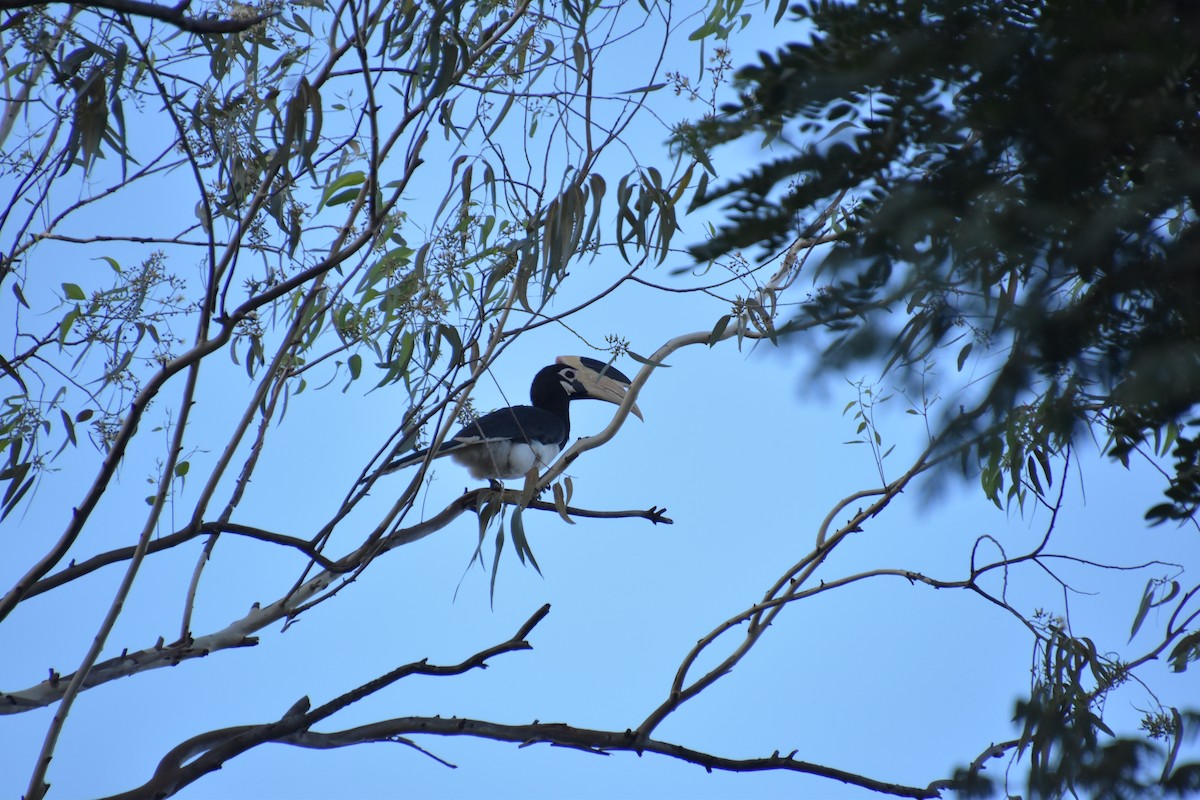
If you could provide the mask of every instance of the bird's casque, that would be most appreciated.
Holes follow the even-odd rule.
[[[524,477],[532,468],[545,469],[565,447],[570,435],[569,403],[574,400],[595,399],[620,405],[631,382],[624,374],[604,362],[581,356],[563,356],[537,373],[532,382],[530,391],[531,405],[512,406],[491,412],[466,425],[443,442],[433,457],[451,456],[455,461],[465,466],[473,477],[495,480]],[[423,461],[429,457],[429,450],[418,450],[404,455],[387,464],[380,472],[389,473]],[[641,420],[642,415],[635,402],[629,410]]]

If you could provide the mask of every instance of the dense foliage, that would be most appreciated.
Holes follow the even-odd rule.
[[[806,226],[829,199],[850,190],[845,233],[822,265],[827,279],[799,317],[804,320],[838,317],[840,332],[829,352],[839,360],[877,357],[908,371],[936,350],[954,343],[959,369],[973,348],[1003,353],[983,406],[994,420],[1012,419],[1013,407],[1032,401],[1021,421],[1036,428],[1038,440],[1060,448],[1081,423],[1099,422],[1115,435],[1112,453],[1122,458],[1146,436],[1171,435],[1200,397],[1200,234],[1195,213],[1200,191],[1200,10],[1187,2],[891,2],[807,3],[797,12],[811,27],[811,36],[739,71],[743,100],[681,140],[710,147],[750,134],[793,146],[752,173],[708,190],[706,203],[733,197],[728,224],[696,251],[702,258],[761,244],[770,253]],[[1200,501],[1195,441],[1189,433],[1178,441],[1179,466],[1166,503],[1149,511],[1154,519],[1187,519]],[[847,309],[861,316],[854,324],[843,322]],[[902,329],[892,328],[899,308],[904,310]]]
[[[1148,509],[1151,521],[1191,521],[1200,505],[1200,422],[1192,420],[1200,389],[1200,6],[1168,0],[978,2],[867,0],[858,3],[810,2],[793,7],[797,40],[736,73],[742,95],[720,115],[677,133],[677,145],[701,153],[747,136],[772,144],[771,157],[752,172],[709,188],[701,203],[724,203],[729,221],[693,252],[707,259],[752,247],[766,259],[811,226],[831,200],[841,199],[840,236],[817,271],[817,288],[791,323],[795,329],[823,323],[831,335],[822,368],[837,374],[848,361],[871,361],[908,386],[929,378],[939,361],[961,373],[969,363],[984,379],[976,408],[958,408],[944,418],[944,444],[980,470],[984,490],[996,503],[1041,493],[1050,476],[1046,465],[1084,431],[1098,431],[1109,455],[1123,461],[1143,446],[1176,460],[1164,502]],[[1022,746],[1033,746],[1031,791],[1043,796],[1064,785],[1122,797],[1138,770],[1144,744],[1122,740],[1102,751],[1098,731],[1104,730],[1078,674],[1046,669],[1018,715],[1024,726]],[[1059,631],[1045,644],[1079,669],[1096,663],[1095,653]],[[1190,633],[1168,653],[1176,671],[1200,657],[1200,634]],[[1200,780],[1192,767],[1163,782],[1182,792]]]

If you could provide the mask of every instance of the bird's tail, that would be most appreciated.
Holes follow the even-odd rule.
[[[394,457],[390,461],[373,473],[366,474],[359,480],[358,485],[362,485],[382,475],[397,471],[422,461],[428,456],[428,448],[407,453],[402,456]]]
[[[422,450],[412,451],[394,459],[385,465],[379,470],[379,474],[388,474],[421,462],[428,456],[429,449],[420,449]]]

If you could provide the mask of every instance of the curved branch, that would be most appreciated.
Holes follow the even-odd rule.
[[[603,731],[556,723],[505,724],[462,718],[401,717],[328,733],[312,731],[311,727],[341,710],[412,674],[451,676],[486,667],[489,657],[532,648],[525,638],[549,611],[549,604],[538,610],[510,640],[481,651],[456,665],[435,666],[423,660],[402,666],[309,712],[309,698],[301,698],[278,722],[225,728],[196,736],[171,749],[162,759],[150,782],[108,800],[138,800],[168,797],[208,773],[222,768],[227,762],[261,744],[272,742],[308,748],[327,749],[371,742],[402,741],[409,735],[467,736],[526,745],[542,743],[571,748],[602,755],[620,751],[661,754],[711,769],[736,772],[787,771],[823,777],[896,797],[933,798],[941,794],[937,788],[914,787],[880,781],[851,772],[796,759],[794,753],[747,759],[733,759],[658,740],[638,740],[633,731]]]
[[[167,645],[161,639],[152,647],[130,653],[126,649],[120,656],[94,664],[81,682],[80,691],[147,670],[177,665],[183,661],[207,656],[215,649],[256,646],[258,641],[257,637],[245,636],[239,639],[231,639],[214,649],[211,636]],[[48,706],[61,699],[69,682],[75,678],[75,673],[62,676],[52,670],[49,679],[31,688],[13,693],[0,692],[0,715],[20,713]]]
[[[210,534],[227,533],[296,549],[326,569],[337,571],[336,562],[321,555],[308,540],[245,525],[225,522],[205,522],[198,526],[189,528],[152,540],[147,549],[147,555],[167,550],[196,538]],[[37,582],[27,592],[26,597],[32,597],[63,585],[106,566],[127,560],[133,556],[135,546],[129,546],[108,551],[78,563],[73,563],[66,568]]]
[[[890,796],[912,798],[938,798],[942,789],[953,788],[954,780],[941,780],[925,788],[877,780],[856,773],[795,758],[795,751],[783,756],[778,751],[767,757],[739,759],[726,757],[660,740],[636,741],[632,731],[608,731],[584,728],[561,723],[506,724],[466,718],[420,717],[402,717],[328,733],[303,730],[280,736],[277,730],[288,722],[287,716],[277,723],[226,729],[225,747],[243,752],[250,747],[231,747],[234,737],[255,738],[254,745],[271,742],[315,749],[327,749],[367,743],[398,741],[410,735],[463,736],[514,743],[522,747],[539,744],[570,748],[600,755],[618,752],[653,753],[681,760],[704,768],[709,771],[748,772],[778,771],[805,774],[833,780]],[[163,760],[153,780],[136,789],[105,800],[141,800],[171,796],[164,788],[190,771],[190,767],[177,767],[180,756],[203,743],[198,736],[174,749]]]
[[[547,603],[537,610],[509,640],[480,651],[456,665],[443,666],[431,665],[424,660],[407,664],[356,688],[311,711],[308,697],[302,698],[278,722],[261,725],[247,725],[207,732],[184,742],[171,750],[162,760],[152,779],[143,786],[110,799],[132,800],[136,798],[165,798],[210,772],[220,769],[228,760],[266,742],[283,741],[293,735],[305,732],[313,725],[360,700],[410,675],[452,676],[487,667],[487,660],[497,655],[533,648],[525,639],[551,609]]]
[[[235,523],[211,522],[152,541],[146,553],[159,552],[204,535],[227,533],[293,548],[322,566],[322,571],[282,598],[265,606],[256,606],[247,615],[215,633],[197,637],[186,637],[166,646],[161,640],[156,645],[96,664],[81,685],[84,690],[130,675],[207,656],[219,650],[256,645],[258,640],[252,634],[277,621],[293,617],[332,596],[331,592],[321,594],[341,576],[356,570],[365,556],[374,557],[424,538],[447,526],[463,513],[479,509],[482,497],[494,491],[484,486],[460,495],[438,514],[417,524],[393,532],[381,541],[370,539],[351,553],[335,561],[323,556],[313,542]],[[52,672],[50,678],[30,688],[12,693],[0,693],[0,715],[19,713],[47,706],[59,700],[74,674],[63,677]],[[110,564],[132,558],[134,547],[115,549],[68,568],[39,582],[29,594],[40,594]],[[564,511],[573,516],[595,518],[643,518],[655,524],[672,524],[664,509],[597,511],[569,506]],[[523,493],[506,489],[500,500],[509,505],[520,505]],[[559,512],[554,503],[533,500],[527,507],[548,512]]]
[[[160,639],[154,646],[95,664],[80,686],[82,690],[137,673],[166,666],[175,666],[184,661],[206,656],[219,650],[256,645],[258,640],[252,634],[277,621],[289,618],[330,595],[321,595],[342,574],[353,569],[366,550],[376,548],[381,553],[422,538],[444,527],[465,511],[474,507],[478,493],[491,490],[483,489],[462,495],[436,516],[422,523],[396,532],[381,542],[368,542],[336,563],[320,558],[331,565],[269,605],[262,606],[256,603],[249,613],[219,631],[199,637],[190,637],[168,645]],[[52,704],[63,696],[66,686],[63,678],[52,672],[49,679],[28,689],[12,693],[0,693],[0,715],[22,712]],[[272,538],[288,539],[288,543],[316,559],[311,542],[302,544],[276,534],[267,534]],[[237,530],[222,527],[222,531],[246,534],[253,529],[236,525]],[[198,529],[193,535],[200,535],[206,532]]]
[[[982,751],[978,757],[964,770],[968,776],[975,777],[986,769],[986,762],[992,759],[999,758],[1009,751],[1016,748],[1021,744],[1020,740],[1007,740],[990,746]],[[929,785],[929,790],[956,790],[960,785],[962,781],[948,780],[938,780]]]
[[[580,439],[570,445],[538,481],[537,487],[539,491],[549,485],[560,476],[579,455],[611,440],[623,425],[642,388],[648,380],[653,370],[664,364],[666,359],[675,352],[685,347],[698,344],[713,345],[731,338],[746,339],[775,339],[776,333],[772,321],[764,316],[755,316],[749,309],[751,303],[747,302],[745,311],[730,320],[723,331],[715,335],[713,330],[700,330],[674,337],[662,345],[648,359],[641,359],[644,364],[627,391],[623,402],[615,413],[609,425],[596,435]],[[817,244],[817,239],[801,238],[792,243],[787,250],[780,267],[758,292],[754,302],[758,308],[773,307],[775,293],[792,282],[803,264],[800,252],[810,252]],[[841,199],[840,195],[821,217],[829,215]]]
[[[185,32],[203,34],[235,33],[245,31],[277,15],[277,10],[240,18],[223,18],[213,15],[189,16],[184,13],[190,4],[190,0],[185,0],[173,6],[167,6],[141,0],[103,0],[86,4],[92,7],[165,22]],[[44,3],[14,2],[10,0],[0,0],[0,10],[15,10],[44,5]],[[83,4],[71,3],[77,7]]]

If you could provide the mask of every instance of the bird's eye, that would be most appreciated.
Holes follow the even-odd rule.
[[[560,374],[563,379],[574,382],[576,378],[575,370],[569,368],[561,371]]]

